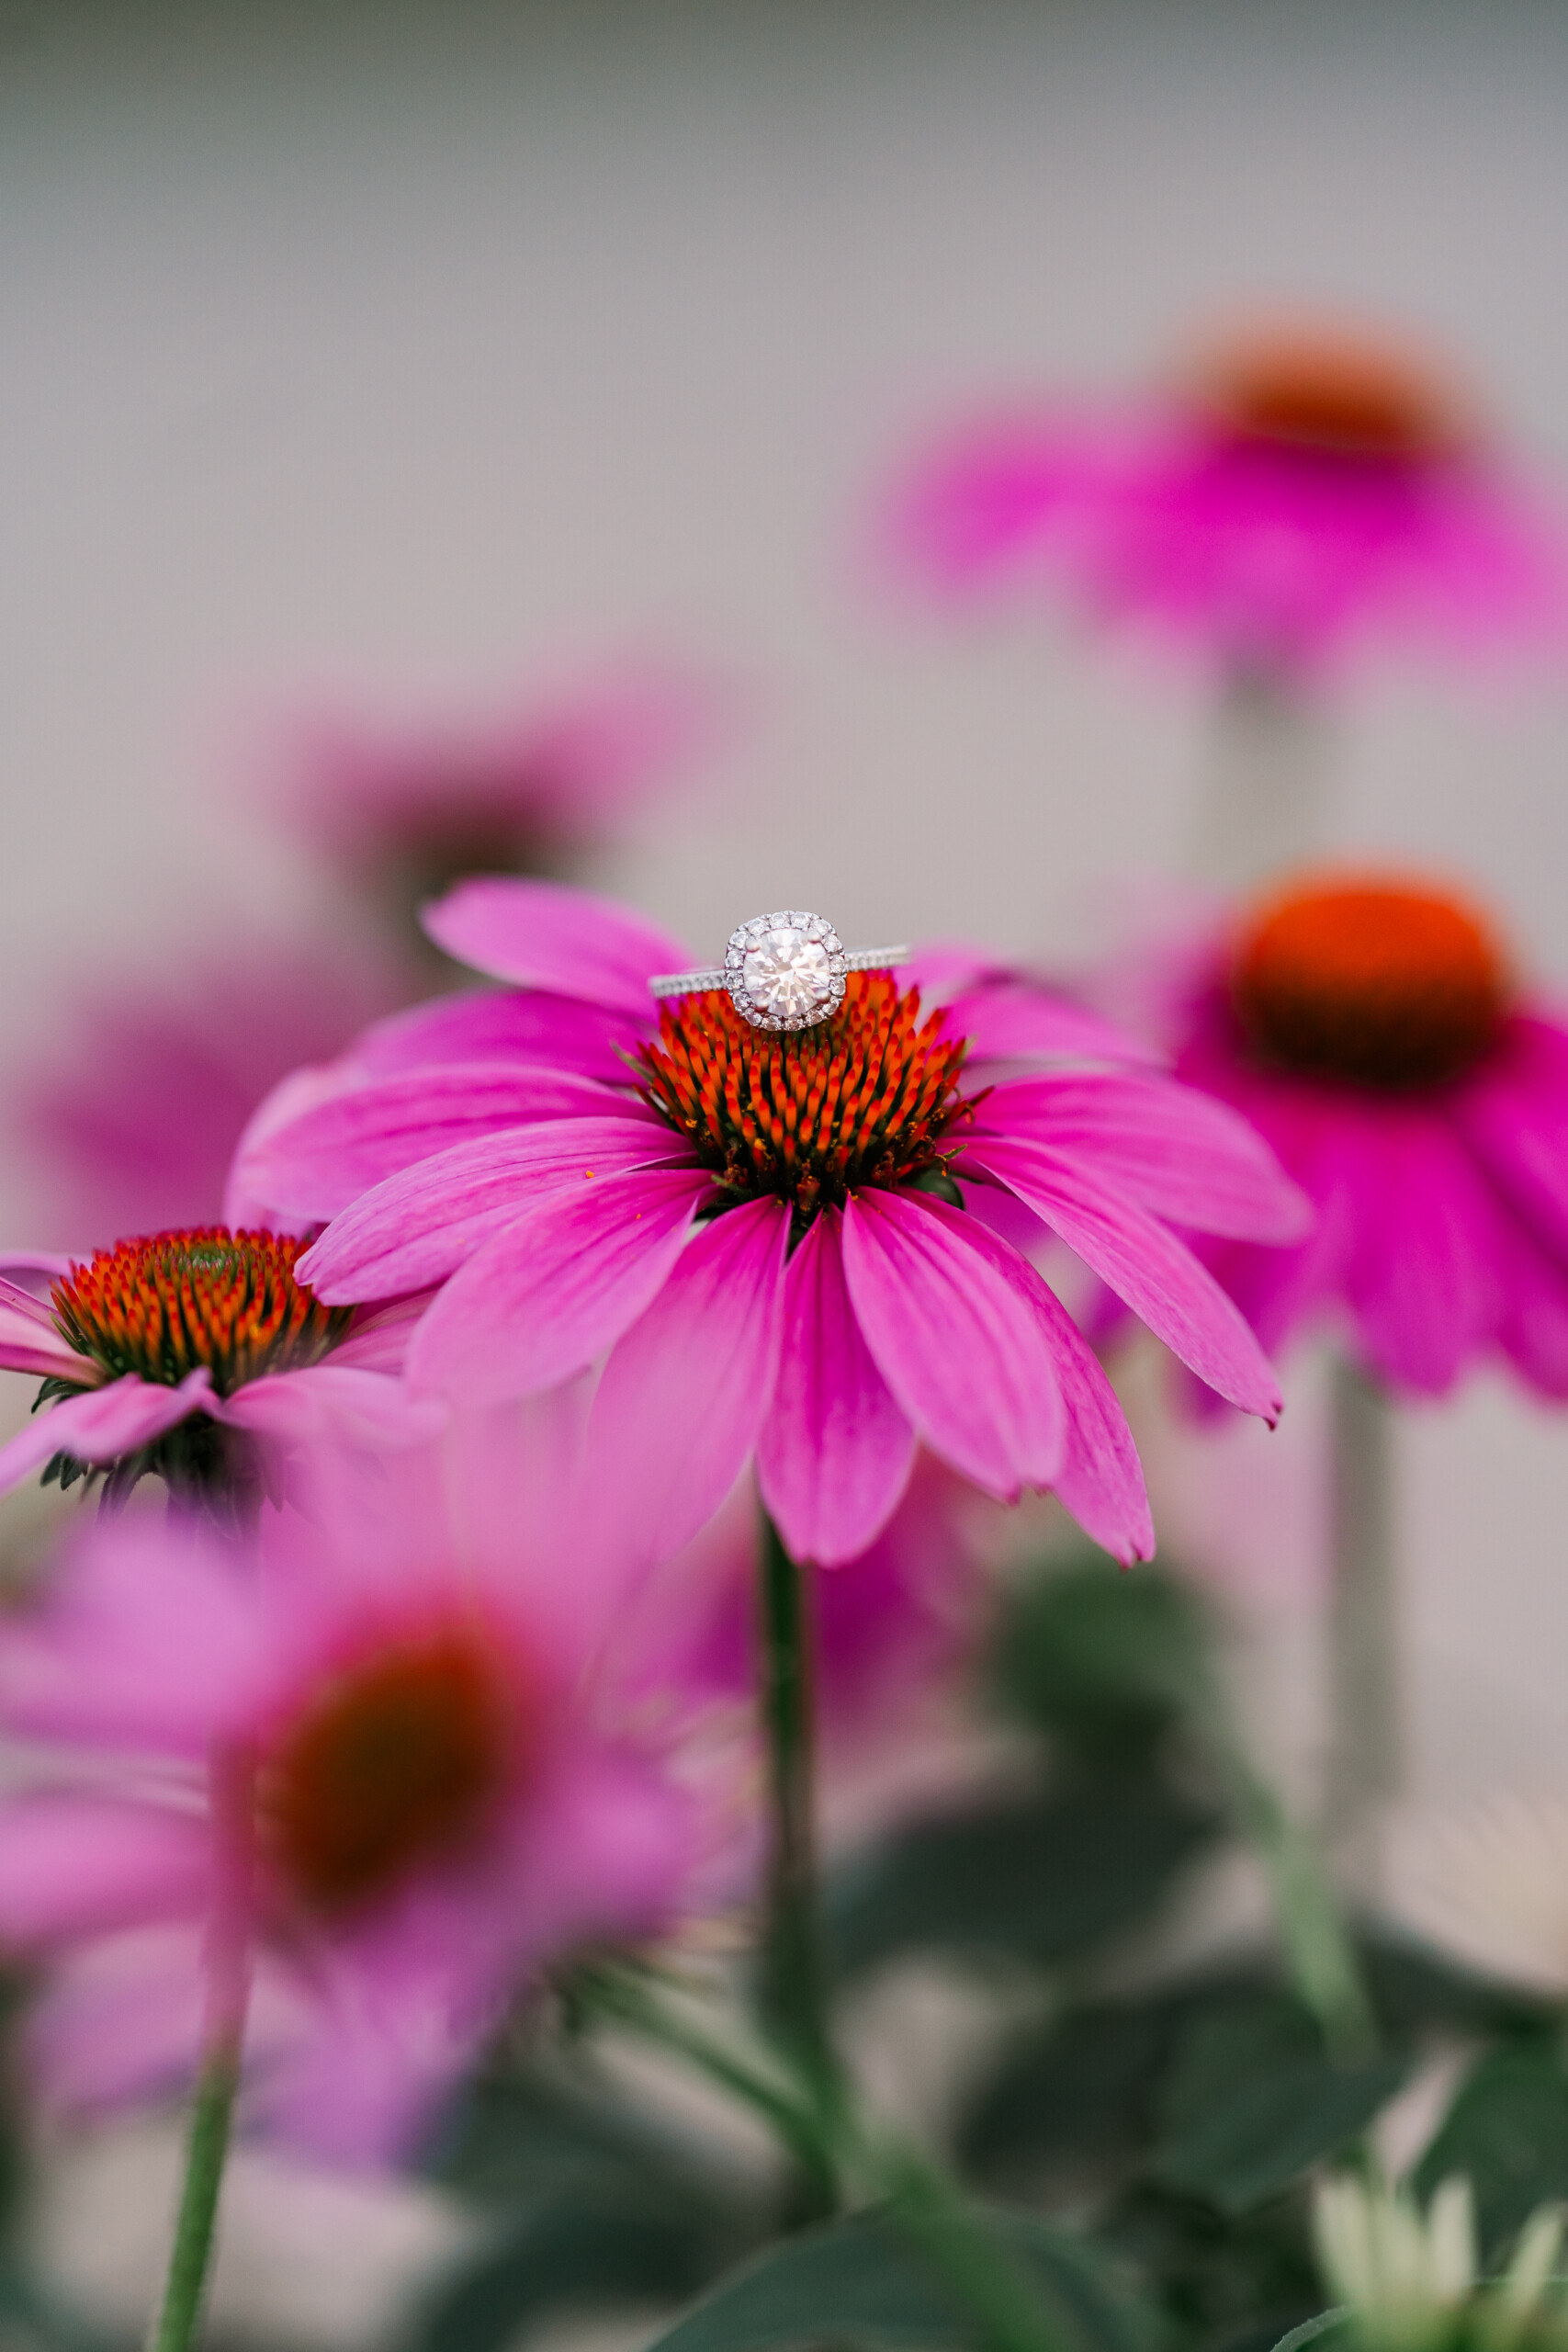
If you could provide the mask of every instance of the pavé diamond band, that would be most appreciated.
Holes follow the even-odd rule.
[[[797,910],[776,912],[744,922],[730,935],[724,966],[652,978],[649,985],[653,995],[660,998],[724,989],[750,1024],[770,1031],[797,1031],[828,1018],[842,1001],[848,971],[885,968],[907,960],[910,951],[904,945],[846,951],[832,926],[818,915]]]

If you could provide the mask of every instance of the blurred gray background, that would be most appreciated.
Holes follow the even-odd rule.
[[[863,557],[867,499],[913,438],[971,400],[1039,382],[1116,386],[1145,375],[1195,320],[1250,300],[1348,304],[1424,331],[1468,368],[1531,463],[1568,479],[1568,11],[1517,6],[1020,6],[999,0],[488,6],[467,0],[28,6],[0,13],[0,1058],[36,1032],[62,978],[125,952],[152,957],[242,918],[291,919],[314,886],[246,804],[257,729],[322,695],[385,713],[470,693],[480,707],[556,662],[629,645],[710,660],[743,684],[749,727],[725,773],[609,876],[710,954],[757,907],[818,905],[852,939],[967,931],[1010,948],[1074,952],[1093,942],[1114,883],[1176,864],[1206,754],[1197,684],[1024,618],[947,632],[873,584]],[[1568,1763],[1568,1422],[1486,1380],[1409,1426],[1406,1575],[1416,1626],[1417,1786],[1429,1796],[1561,1779]],[[1463,872],[1501,907],[1541,972],[1568,987],[1568,693],[1540,685],[1517,697],[1413,673],[1359,681],[1342,713],[1337,837]],[[26,1203],[0,1167],[0,1201],[14,1229]]]

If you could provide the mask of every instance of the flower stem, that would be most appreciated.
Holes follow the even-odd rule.
[[[206,1950],[206,1987],[201,2060],[187,2131],[185,2175],[163,2302],[152,2341],[152,2352],[187,2352],[195,2342],[212,2253],[218,2206],[240,2079],[250,1982],[254,1865],[254,1761],[245,1750],[215,1751],[209,1770],[212,1851],[212,1895]]]
[[[1330,1730],[1324,1827],[1370,1893],[1376,1884],[1380,1813],[1398,1790],[1401,1738],[1393,1544],[1393,1409],[1383,1390],[1353,1365],[1339,1358],[1332,1372],[1333,1577],[1330,1605]]]
[[[1188,862],[1194,879],[1224,888],[1247,888],[1277,869],[1315,854],[1325,829],[1326,758],[1325,715],[1280,661],[1256,658],[1234,662],[1221,687],[1208,767],[1193,827]]]
[[[819,1930],[815,1854],[815,1761],[812,1632],[806,1580],[769,1518],[763,1517],[761,1554],[761,1706],[768,1759],[769,1846],[766,1860],[760,1996],[761,2014],[773,2036],[819,2099],[830,2099],[839,2078],[828,2027],[825,1976]]]

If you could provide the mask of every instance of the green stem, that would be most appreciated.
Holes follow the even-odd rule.
[[[1047,2307],[1044,2298],[1011,2247],[943,2173],[905,2148],[886,2151],[879,2168],[891,2212],[926,2263],[979,2324],[979,2340],[986,2352],[1064,2352],[1065,2333]]]
[[[211,1905],[206,1951],[206,1990],[201,2060],[187,2132],[185,2176],[163,2302],[151,2352],[187,2352],[195,2342],[212,2253],[217,2212],[241,2071],[249,1993],[254,1865],[254,1759],[243,1750],[216,1751],[209,1766],[209,1808],[213,1852]]]
[[[152,2343],[153,2352],[186,2352],[194,2341],[209,2264],[220,2190],[228,2150],[234,2101],[239,2081],[239,2065],[213,2059],[205,2064],[197,2084],[190,2117],[185,2178],[162,2309]]]
[[[1333,1512],[1333,1580],[1330,1608],[1330,1736],[1325,1823],[1327,1835],[1369,1892],[1376,1887],[1380,1815],[1399,1788],[1401,1736],[1394,1565],[1393,1422],[1385,1392],[1349,1363],[1338,1359],[1332,1371]]]
[[[761,1707],[768,1762],[769,1831],[761,1962],[760,2007],[768,2029],[820,2105],[830,2106],[838,2092],[839,2072],[828,2028],[825,1973],[820,1940],[815,1854],[815,1779],[812,1647],[806,1579],[770,1520],[763,1516],[760,1564]]]

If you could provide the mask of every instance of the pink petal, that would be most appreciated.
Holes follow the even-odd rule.
[[[418,1293],[360,1310],[351,1320],[348,1335],[333,1349],[332,1362],[339,1366],[399,1374],[404,1371],[408,1346],[414,1328],[431,1302],[433,1292]]]
[[[841,1212],[829,1207],[815,1219],[789,1261],[784,1285],[783,1340],[773,1405],[760,1437],[758,1468],[762,1498],[791,1554],[798,1560],[832,1566],[867,1549],[896,1509],[908,1480],[915,1454],[915,1432],[888,1389],[863,1337],[846,1286],[841,1247]]]
[[[54,1794],[23,1797],[0,1806],[0,1940],[13,1947],[79,1937],[156,1918],[198,1913],[208,1890],[209,1841],[202,1819],[175,1810],[84,1795]]]
[[[132,1373],[89,1394],[69,1397],[42,1409],[0,1452],[0,1493],[9,1490],[59,1453],[101,1466],[134,1451],[209,1404],[211,1376],[202,1366],[175,1387],[147,1383]]]
[[[291,1072],[265,1095],[247,1122],[236,1147],[224,1193],[223,1221],[235,1230],[253,1228],[288,1230],[305,1229],[319,1220],[310,1213],[291,1216],[283,1215],[265,1187],[272,1171],[266,1150],[273,1137],[289,1129],[313,1109],[351,1091],[357,1082],[348,1062],[310,1067]]]
[[[1452,1120],[1505,1201],[1529,1225],[1542,1248],[1568,1263],[1568,1036],[1554,1023],[1542,1018],[1521,1016],[1510,1023],[1496,1055],[1452,1096]]]
[[[1493,1340],[1502,1314],[1501,1275],[1507,1261],[1500,1228],[1503,1213],[1484,1180],[1445,1122],[1421,1110],[1396,1107],[1377,1125],[1375,1152],[1366,1163],[1343,1276],[1345,1298],[1355,1317],[1359,1342],[1373,1369],[1392,1384],[1430,1396],[1445,1393],[1470,1360]]]
[[[551,1194],[578,1190],[585,1181],[662,1159],[690,1156],[682,1138],[645,1118],[619,1115],[547,1121],[461,1144],[424,1159],[363,1193],[339,1216],[298,1262],[299,1274],[327,1305],[390,1297],[443,1283],[495,1235]]]
[[[333,1217],[361,1193],[388,1177],[456,1145],[525,1125],[578,1115],[639,1114],[636,1099],[570,1074],[517,1068],[491,1062],[417,1070],[366,1085],[320,1103],[257,1145],[245,1162],[244,1183],[283,1213],[313,1220]]]
[[[430,1400],[414,1398],[400,1381],[381,1373],[354,1368],[333,1361],[251,1381],[227,1398],[210,1397],[206,1408],[213,1419],[286,1444],[303,1443],[336,1433],[374,1444],[406,1443],[437,1436],[446,1418],[442,1408]]]
[[[693,960],[680,944],[632,910],[612,900],[548,882],[485,876],[462,883],[422,912],[426,935],[456,959],[506,981],[629,1012],[647,1026],[653,1024],[654,1004],[647,985],[651,975],[685,969]]]
[[[1284,1173],[1269,1147],[1238,1113],[1204,1093],[1163,1079],[1123,1073],[1081,1071],[1025,1079],[998,1087],[978,1109],[975,1133],[1007,1141],[1020,1136],[1072,1160],[1081,1157],[1146,1208],[1162,1216],[1201,1230],[1276,1243],[1297,1240],[1314,1221],[1310,1201]]]
[[[625,1013],[543,991],[485,990],[440,999],[374,1023],[356,1039],[352,1051],[355,1069],[367,1076],[383,1076],[423,1066],[494,1060],[546,1066],[622,1085],[627,1073],[622,1047],[645,1025],[646,990],[635,1023]]]
[[[550,1198],[485,1245],[441,1292],[410,1346],[409,1378],[414,1389],[460,1395],[467,1404],[494,1403],[543,1390],[585,1367],[615,1342],[654,1300],[679,1259],[697,1204],[713,1185],[707,1171],[681,1169],[635,1171],[575,1185],[570,1193]]]
[[[638,1544],[648,1558],[667,1558],[695,1533],[728,1493],[755,1444],[773,1396],[777,1374],[790,1210],[781,1200],[765,1197],[716,1216],[691,1240],[650,1307],[616,1344],[604,1371],[590,1423],[590,1463],[602,1483],[616,1482]]]
[[[1014,979],[989,985],[954,998],[946,1007],[946,1035],[968,1037],[972,1061],[1045,1059],[1146,1065],[1164,1059],[1156,1050],[1093,1012],[1024,980]]]
[[[0,1251],[0,1275],[31,1274],[44,1279],[42,1285],[45,1291],[52,1281],[70,1273],[77,1261],[64,1254],[35,1251]]]
[[[1051,1343],[1066,1415],[1066,1443],[1054,1488],[1061,1502],[1095,1542],[1126,1565],[1154,1556],[1155,1532],[1142,1466],[1122,1409],[1096,1356],[1055,1294],[1040,1280],[1040,1311],[1050,1327]],[[1021,1260],[1028,1273],[1035,1271]]]
[[[29,1293],[0,1276],[0,1368],[40,1376],[60,1375],[87,1385],[99,1385],[105,1375],[93,1361],[77,1353],[59,1333],[51,1310]]]
[[[1024,1200],[1200,1377],[1231,1403],[1274,1421],[1283,1402],[1272,1369],[1239,1311],[1188,1249],[1145,1210],[1032,1143],[987,1137],[976,1143],[972,1159]]]
[[[1065,1438],[1063,1405],[1041,1317],[998,1261],[1009,1247],[963,1212],[924,1194],[902,1194],[868,1188],[854,1195],[843,1213],[843,1259],[854,1314],[891,1393],[920,1437],[964,1475],[1002,1499],[1015,1499],[1024,1487],[1051,1486],[1061,1464]]]

